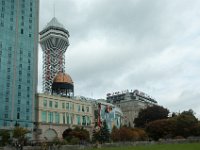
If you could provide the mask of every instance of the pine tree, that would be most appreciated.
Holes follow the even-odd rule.
[[[106,121],[105,122],[104,120],[103,125],[100,130],[99,133],[100,131],[99,135],[100,133],[99,140],[102,144],[103,143],[111,141],[110,140],[110,134]]]

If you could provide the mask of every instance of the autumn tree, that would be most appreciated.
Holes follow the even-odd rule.
[[[147,124],[146,129],[147,134],[148,132],[149,138],[150,138],[154,140],[157,140],[161,138],[171,138],[175,136],[176,126],[176,119],[172,118],[168,119],[157,120],[153,121]]]
[[[187,137],[191,135],[191,130],[194,126],[198,124],[198,120],[195,116],[193,111],[191,109],[187,111],[183,111],[180,115],[178,115],[176,119],[177,119],[176,130],[176,135],[180,136]]]
[[[71,142],[76,139],[77,142],[77,140],[80,141],[89,141],[89,133],[86,129],[77,127],[73,129],[69,128],[64,131],[62,137],[63,135],[63,138],[69,142]]]
[[[141,129],[127,127],[125,126],[122,127],[118,129],[115,126],[113,129],[111,133],[111,137],[114,142],[121,141],[132,141],[145,140],[147,139],[147,135],[145,131]]]
[[[163,119],[166,119],[168,117],[169,111],[169,110],[161,106],[155,105],[153,105],[141,110],[139,113],[137,118],[135,118],[134,123],[135,123],[135,127],[145,128],[146,124],[152,121]]]
[[[114,126],[111,133],[111,139],[114,141],[120,141],[121,137],[120,139],[120,134],[119,129],[115,126]]]
[[[160,138],[170,138],[179,137],[183,137],[187,138],[189,136],[199,136],[200,134],[200,124],[199,124],[197,119],[194,115],[194,112],[191,110],[187,110],[189,111],[184,111],[180,114],[177,114],[177,115],[170,118],[159,120],[153,121],[147,124],[146,129],[147,132],[149,136],[150,137],[155,140],[157,140]]]
[[[199,122],[191,128],[191,134],[194,136],[200,136],[200,122]]]

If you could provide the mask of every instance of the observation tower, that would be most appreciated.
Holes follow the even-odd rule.
[[[58,22],[58,20],[54,17],[39,34],[40,34],[40,44],[42,48],[43,52],[43,92],[51,94],[52,90],[52,84],[55,77],[58,72],[64,72],[65,70],[65,58],[64,54],[66,51],[69,45],[68,37],[70,36],[68,30],[66,30],[62,24]]]

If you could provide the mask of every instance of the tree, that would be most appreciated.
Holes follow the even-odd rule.
[[[113,127],[111,134],[111,138],[114,142],[121,141],[131,141],[146,140],[147,138],[147,136],[144,130],[136,128],[133,128],[124,126],[118,129],[115,127]]]
[[[176,135],[180,136],[187,137],[191,135],[191,130],[194,126],[198,124],[198,119],[194,116],[194,112],[190,109],[189,111],[184,111],[178,116],[177,116],[176,120],[177,118],[176,131]]]
[[[26,134],[30,132],[26,129],[22,127],[16,126],[13,131],[13,137],[17,139],[19,143],[23,144],[25,141],[26,140],[25,137]]]
[[[73,129],[70,128],[66,129],[63,133],[63,138],[69,142],[76,143],[78,143],[73,141],[89,141],[89,133],[86,129],[77,127]]]
[[[168,119],[157,120],[153,121],[147,124],[146,129],[147,134],[148,132],[149,137],[153,139],[153,140],[157,140],[161,138],[171,138],[175,136],[176,126],[176,119],[172,118]]]
[[[135,123],[135,127],[145,128],[145,127],[147,124],[148,123],[152,121],[163,119],[166,119],[168,117],[169,111],[169,110],[161,106],[155,105],[153,105],[141,110],[139,113],[137,118],[135,118],[134,123]]]
[[[114,126],[111,133],[111,139],[114,141],[120,141],[120,135],[119,128],[118,130],[116,126]]]
[[[160,138],[164,138],[183,137],[187,138],[186,137],[195,135],[196,136],[200,135],[200,126],[196,117],[194,116],[194,112],[191,110],[187,111],[184,111],[180,114],[167,119],[165,119],[153,121],[147,124],[146,129],[147,132],[149,136],[155,140],[157,140]]]
[[[62,138],[68,141],[70,141],[71,138],[70,133],[71,131],[72,133],[72,129],[70,128],[69,128],[65,130],[62,135],[64,137]]]
[[[0,141],[0,145],[2,146],[6,145],[9,141],[10,135],[8,130],[1,130],[0,133],[1,140]]]
[[[102,144],[103,143],[111,141],[110,140],[110,132],[107,125],[106,120],[105,122],[104,120],[103,125],[100,130],[99,133],[100,131],[99,135],[100,133],[99,140]]]
[[[199,123],[195,125],[191,128],[191,132],[193,136],[200,136],[200,122],[197,122]]]

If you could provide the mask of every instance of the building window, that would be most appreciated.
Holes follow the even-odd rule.
[[[21,92],[18,92],[18,97],[20,97],[21,96]]]
[[[66,114],[67,120],[67,124],[70,124],[70,115],[68,114]]]
[[[8,111],[8,108],[10,107],[6,106],[5,107],[5,111]]]
[[[44,99],[43,102],[43,107],[47,107],[47,100]]]
[[[79,106],[78,104],[78,112],[80,112],[81,108],[80,104]]]
[[[58,108],[58,102],[55,102],[55,108]]]
[[[20,113],[17,113],[17,119],[20,119]]]
[[[21,34],[25,33],[24,32],[22,28],[21,30]]]
[[[77,115],[77,124],[80,125],[81,125],[81,120],[80,115]]]
[[[82,104],[82,112],[84,112],[84,106]]]
[[[82,116],[82,125],[86,125],[86,117],[84,116]]]
[[[65,124],[65,113],[63,113],[63,124]]]
[[[60,118],[59,113],[56,112],[55,115],[55,123],[59,123],[58,124],[60,123]]]
[[[8,118],[8,114],[4,114],[4,117],[5,119]]]
[[[47,122],[47,112],[46,111],[42,111],[42,117],[41,115],[42,121],[43,122]]]
[[[66,109],[69,110],[69,103],[66,103]]]
[[[9,102],[9,98],[7,96],[5,101],[8,102]]]
[[[30,77],[30,73],[27,73],[27,77]]]
[[[65,103],[62,103],[62,107],[64,110],[65,107]]]
[[[1,18],[4,18],[4,14],[2,12],[1,14]]]
[[[86,107],[86,111],[89,112],[89,107]]]
[[[13,31],[13,26],[10,26],[10,30]]]
[[[49,101],[49,107],[52,108],[53,102],[51,101]]]
[[[1,23],[1,27],[4,27],[4,23],[2,21]]]
[[[91,120],[89,116],[87,116],[87,125],[91,125]]]
[[[70,110],[74,110],[74,105],[75,104],[71,103],[70,108]]]
[[[31,52],[28,52],[28,57],[31,57]]]
[[[53,112],[49,112],[48,115],[48,119],[49,123],[53,123]]]

